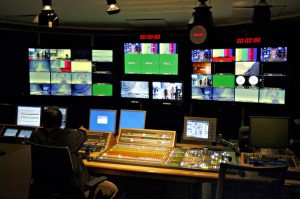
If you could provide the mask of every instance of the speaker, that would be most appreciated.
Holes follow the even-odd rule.
[[[239,130],[239,147],[241,152],[245,152],[249,151],[248,147],[249,141],[250,132],[249,131],[249,126],[241,126]]]

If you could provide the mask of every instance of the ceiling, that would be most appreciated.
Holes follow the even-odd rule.
[[[52,0],[52,8],[60,19],[60,28],[68,27],[100,29],[121,29],[158,28],[186,28],[194,10],[199,4],[198,0],[118,0],[118,5],[121,9],[120,13],[112,15],[108,15],[106,11],[106,0]],[[222,26],[246,23],[251,23],[253,10],[252,6],[260,0],[207,0],[206,4],[212,7],[213,23],[214,26]],[[36,15],[40,13],[42,9],[42,0],[1,0],[0,5],[0,22],[23,24],[37,26]],[[271,6],[272,20],[300,16],[300,0],[266,0]],[[236,8],[238,7],[251,7],[249,8]]]

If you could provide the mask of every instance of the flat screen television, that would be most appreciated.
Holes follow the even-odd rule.
[[[259,116],[250,116],[249,119],[249,129],[250,133],[249,140],[249,145],[250,147],[259,148],[282,149],[286,149],[289,145],[289,134],[290,124],[289,117],[281,117]]]
[[[233,48],[222,48],[218,49],[212,49],[212,61],[215,62],[233,62],[235,61],[235,57],[234,53],[235,53]]]
[[[212,60],[212,50],[210,49],[195,49],[191,51],[191,60],[193,63],[196,62],[211,62]]]
[[[217,123],[217,118],[196,117],[186,116],[184,118],[184,123],[183,136],[182,138],[183,142],[196,142],[210,144],[216,141]]]
[[[164,75],[178,75],[178,62],[177,43],[124,43],[124,69],[125,69],[124,73],[127,74]]]
[[[67,109],[68,111],[67,107],[58,107],[62,114],[62,123],[61,128],[65,128],[67,123]],[[51,106],[44,106],[44,110],[50,107]]]
[[[72,49],[28,48],[29,66],[30,95],[41,95],[64,96],[113,96],[113,50],[107,50],[94,49],[84,50]]]
[[[257,61],[258,57],[258,52],[257,48],[236,48],[235,51],[235,61],[240,62],[246,61],[247,62],[251,62],[249,61],[253,62]]]
[[[261,62],[286,62],[287,60],[287,47],[280,47],[276,46],[278,47],[265,47],[261,48],[261,53],[260,58]]]
[[[89,118],[89,130],[100,131],[106,132],[110,132],[115,133],[116,131],[116,126],[117,112],[116,110],[102,109],[90,109]]]
[[[17,125],[25,126],[29,126],[38,127],[41,125],[41,113],[42,107],[40,106],[17,106]]]
[[[140,99],[149,99],[149,81],[128,80],[121,80],[120,83],[120,92],[121,98]]]
[[[146,116],[146,111],[140,110],[120,109],[119,127],[119,131],[122,128],[128,128],[143,129],[145,128]]]
[[[183,82],[162,81],[161,81],[153,81],[152,84],[152,100],[172,101],[178,101],[183,102],[184,91]]]

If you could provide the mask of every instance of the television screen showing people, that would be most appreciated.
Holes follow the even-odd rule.
[[[159,81],[155,81],[153,82],[152,83],[152,99],[155,100],[176,101],[183,101],[183,82],[169,82]]]

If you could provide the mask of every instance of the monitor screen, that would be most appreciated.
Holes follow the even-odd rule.
[[[192,49],[191,56],[191,61],[194,62],[211,62],[212,60],[212,50],[210,49],[194,49],[193,51]]]
[[[261,58],[260,56],[261,62],[286,62],[287,60],[287,47],[263,47],[265,48],[261,48]]]
[[[33,130],[27,129],[20,129],[20,130],[17,137],[20,138],[30,138],[31,134],[32,134]]]
[[[17,106],[17,125],[30,126],[38,127],[40,126],[41,118],[41,106]]]
[[[250,134],[249,141],[249,146],[257,148],[261,148],[282,149],[286,149],[289,145],[289,118],[287,117],[279,117],[257,116],[250,116],[249,125]]]
[[[138,110],[133,110],[121,109],[120,112],[119,131],[122,128],[131,128],[144,129],[145,127],[146,115],[146,111]]]
[[[235,49],[229,48],[225,48],[223,49],[212,49],[212,61],[215,62],[231,62],[235,61],[234,50]]]
[[[4,132],[3,136],[6,136],[15,137],[18,131],[18,129],[14,128],[6,128]]]
[[[155,81],[153,82],[152,83],[152,99],[155,100],[174,101],[183,101],[183,82],[171,82],[159,81]]]
[[[66,127],[67,119],[67,108],[65,107],[58,107],[62,114],[62,123],[61,128],[65,128]],[[44,110],[48,108],[49,107],[51,106],[44,106]]]
[[[133,81],[121,80],[121,88],[120,90],[121,94],[121,98],[127,98],[144,99],[149,99],[149,82],[147,81]]]
[[[236,60],[234,60],[239,62],[242,61],[257,61],[257,48],[236,48],[235,51],[235,56]]]
[[[177,43],[124,43],[124,62],[125,74],[137,74],[170,75],[178,75],[178,62]]]
[[[115,133],[116,129],[116,124],[117,112],[116,110],[100,109],[90,109],[89,118],[89,130],[101,131],[106,132],[111,132]]]
[[[211,143],[216,141],[216,137],[217,119],[215,118],[195,117],[185,116],[184,119],[183,141],[194,141],[204,143]]]

